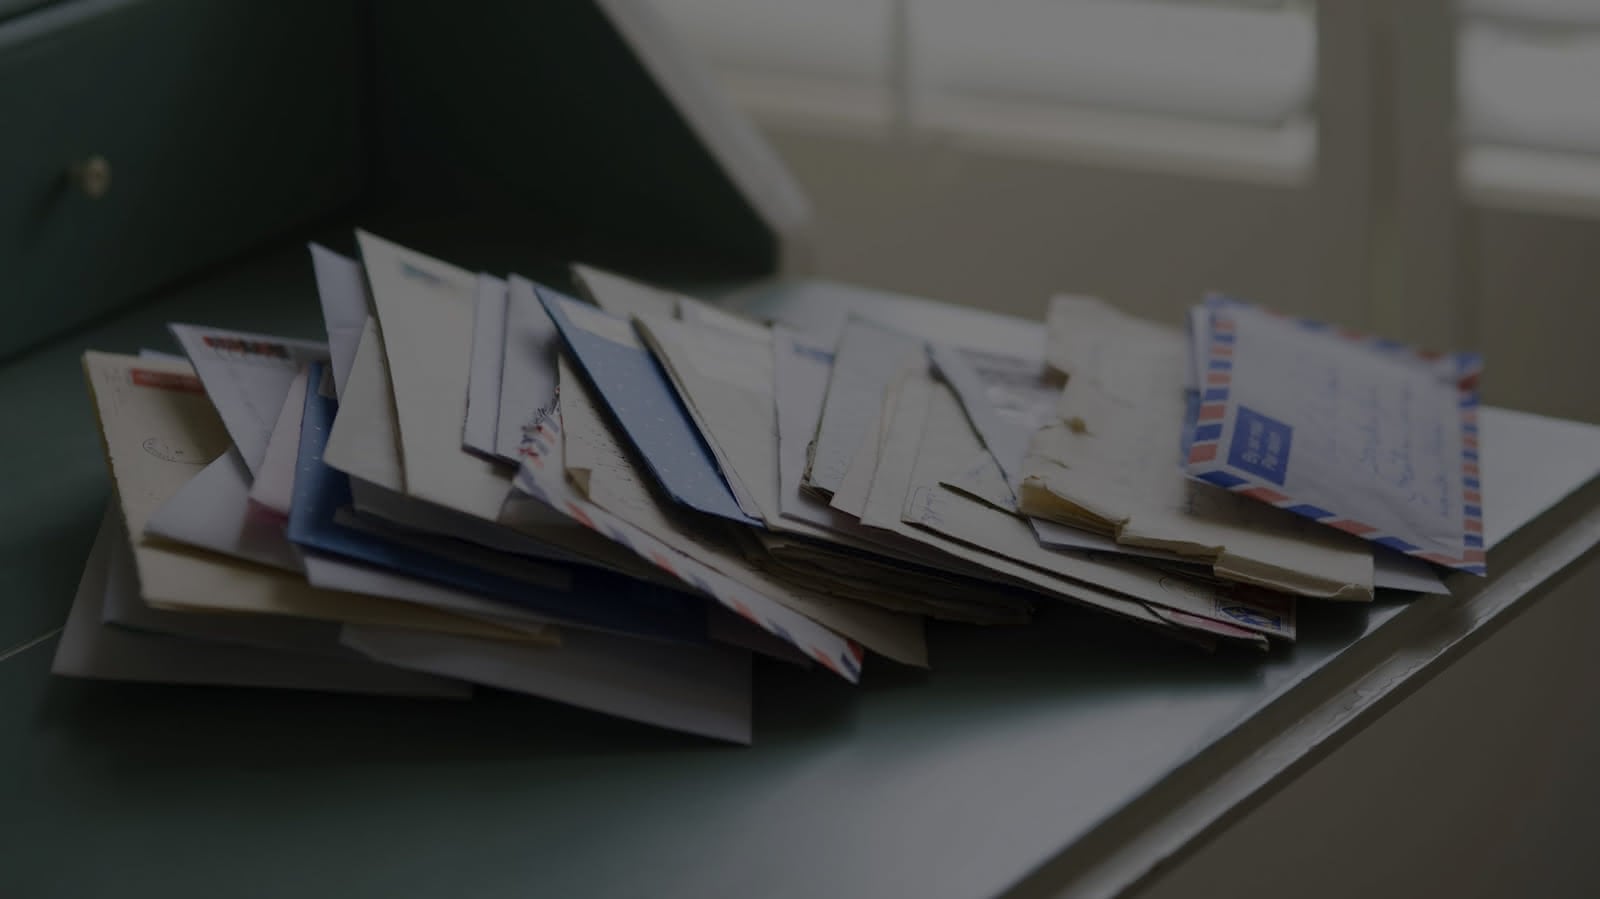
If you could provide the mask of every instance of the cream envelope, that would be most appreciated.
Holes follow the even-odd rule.
[[[445,680],[355,658],[327,658],[272,651],[250,646],[217,644],[127,630],[103,623],[105,603],[113,594],[136,595],[140,585],[130,559],[114,566],[113,549],[126,538],[114,512],[108,512],[95,538],[52,663],[52,672],[62,676],[142,682],[283,688],[417,697],[468,698],[472,687],[458,680]]]
[[[953,492],[939,485],[939,474],[978,452],[980,443],[951,390],[939,384],[928,394],[915,463],[909,476],[901,475],[898,483],[885,481],[881,488],[902,498],[900,517],[910,529],[904,533],[921,535],[948,551],[1037,589],[1139,620],[1168,609],[1206,618],[1233,630],[1246,629],[1293,639],[1295,630],[1292,606],[1283,609],[1265,600],[1257,602],[1175,578],[1158,569],[1120,559],[1059,552],[1040,547],[1025,521],[992,505]],[[873,520],[881,523],[892,514],[873,502]],[[891,428],[891,439],[909,445],[908,435],[900,428]],[[913,408],[916,400],[914,392],[908,398]]]
[[[130,540],[114,504],[110,511],[116,536],[110,554],[111,576],[104,597],[102,618],[105,623],[148,633],[285,652],[330,657],[352,657],[353,653],[339,645],[339,623],[284,616],[241,615],[229,613],[215,614],[187,611],[173,611],[151,607],[139,596],[139,584],[135,571]]]
[[[455,616],[374,598],[317,590],[296,575],[172,545],[144,533],[149,516],[230,446],[222,423],[189,366],[90,351],[84,355],[84,368],[96,406],[112,476],[131,537],[141,590],[146,602],[157,607],[203,611],[262,613],[450,632],[491,638],[520,638],[520,634]]]

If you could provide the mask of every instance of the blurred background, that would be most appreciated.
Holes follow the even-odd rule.
[[[1600,283],[1600,1],[1581,0],[987,0],[649,0],[730,97],[755,121],[793,172],[814,208],[814,271],[826,277],[1038,317],[1052,292],[1088,292],[1176,325],[1181,311],[1209,289],[1439,348],[1477,348],[1487,353],[1489,402],[1600,422],[1594,349],[1600,310],[1591,294]]]

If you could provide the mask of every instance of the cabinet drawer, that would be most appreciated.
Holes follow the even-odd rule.
[[[0,23],[0,358],[88,319],[165,282],[346,203],[358,191],[363,172],[360,121],[359,11],[355,2],[300,2],[173,0],[70,0]],[[87,179],[72,176],[74,166],[97,157],[104,161],[110,185],[96,198]]]

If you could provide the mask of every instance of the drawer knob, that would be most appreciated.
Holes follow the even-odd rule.
[[[98,199],[104,196],[110,189],[112,177],[111,166],[103,156],[96,154],[71,165],[68,171],[69,179],[81,193],[91,199]]]

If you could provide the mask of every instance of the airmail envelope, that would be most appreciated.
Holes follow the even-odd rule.
[[[1433,563],[1478,574],[1485,573],[1478,434],[1478,381],[1482,359],[1472,354],[1424,354],[1401,344],[1286,317],[1231,301],[1215,300],[1210,305],[1210,333],[1200,405],[1187,459],[1190,475]]]

